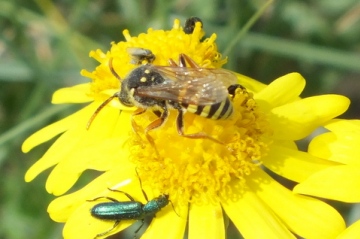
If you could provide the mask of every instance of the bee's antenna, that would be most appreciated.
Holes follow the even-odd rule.
[[[97,115],[103,108],[104,107],[110,102],[113,98],[118,97],[119,93],[118,92],[116,93],[112,96],[110,97],[106,100],[98,107],[89,120],[86,127],[87,131],[89,129],[93,121]]]
[[[118,97],[119,97],[119,91],[112,96],[110,97],[106,100],[98,107],[89,120],[86,127],[87,131],[89,129],[93,121],[97,115],[113,98]],[[121,77],[116,73],[112,64],[113,60],[113,58],[110,58],[108,64],[110,70],[113,75],[120,81],[121,81]]]
[[[118,75],[114,69],[112,62],[113,62],[113,58],[110,58],[108,64],[109,67],[112,74],[120,81],[121,81],[121,77]]]

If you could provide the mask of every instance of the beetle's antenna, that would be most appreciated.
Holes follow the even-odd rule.
[[[180,216],[175,209],[173,204],[171,200],[169,200],[169,201],[172,206],[173,210],[177,215],[179,218]]]
[[[139,176],[137,169],[135,168],[136,173],[138,178],[139,178],[140,186],[143,194],[147,202],[149,202],[148,198],[144,190],[143,190],[141,178]]]

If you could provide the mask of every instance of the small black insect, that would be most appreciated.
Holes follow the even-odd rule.
[[[192,34],[195,28],[196,23],[199,22],[201,23],[201,26],[203,26],[203,23],[201,19],[197,17],[192,17],[188,18],[185,22],[184,31],[186,34]]]
[[[127,51],[131,57],[132,58],[131,61],[132,64],[139,65],[145,61],[148,63],[152,63],[155,59],[155,56],[150,50],[142,48],[133,47],[129,47],[128,49],[127,47]]]

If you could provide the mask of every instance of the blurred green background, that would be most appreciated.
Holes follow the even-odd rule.
[[[78,73],[82,69],[93,70],[97,63],[88,57],[88,51],[99,48],[107,52],[111,41],[124,41],[121,31],[126,28],[135,36],[151,27],[157,29],[170,29],[175,18],[179,18],[183,24],[187,17],[196,16],[202,18],[207,36],[217,32],[220,52],[230,52],[227,68],[267,83],[289,72],[300,72],[307,80],[307,87],[302,96],[330,93],[344,94],[352,100],[352,105],[344,117],[349,118],[360,118],[360,4],[358,0],[325,0],[311,1],[297,0],[275,1],[252,27],[248,33],[238,40],[232,49],[225,49],[254,13],[264,5],[264,0],[178,0],[174,1],[162,0],[122,0],[112,1],[66,0],[60,1],[36,0],[0,0],[0,176],[0,239],[26,239],[61,238],[62,225],[51,221],[46,211],[47,205],[54,197],[46,192],[44,187],[48,171],[42,174],[31,183],[24,183],[24,173],[45,151],[50,144],[41,145],[25,155],[20,149],[23,140],[34,131],[75,111],[78,106],[54,106],[50,104],[52,94],[56,89],[89,81]],[[348,223],[360,217],[359,207],[340,207]]]

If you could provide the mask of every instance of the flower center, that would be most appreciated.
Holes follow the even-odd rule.
[[[262,136],[268,132],[268,124],[263,114],[257,108],[251,93],[238,88],[232,102],[235,111],[228,119],[218,120],[209,119],[190,113],[184,114],[184,134],[190,134],[202,132],[221,142],[221,144],[207,138],[192,139],[179,135],[175,125],[177,114],[177,110],[171,110],[167,121],[159,128],[149,131],[149,135],[153,138],[154,146],[146,139],[145,130],[138,129],[136,133],[132,133],[129,141],[132,160],[136,165],[140,177],[144,185],[148,185],[152,189],[160,194],[169,194],[173,201],[177,200],[184,203],[193,202],[215,202],[222,198],[234,198],[240,189],[235,190],[229,185],[236,180],[238,185],[245,182],[246,177],[258,166],[261,158],[267,150],[267,145],[264,141]],[[132,117],[137,124],[145,129],[150,123],[159,118],[149,109],[146,113]]]
[[[257,107],[252,95],[245,90],[239,88],[232,100],[233,108],[233,114],[227,119],[213,120],[190,112],[194,112],[194,106],[183,116],[184,135],[201,133],[210,136],[206,137],[189,138],[178,134],[177,123],[178,112],[174,109],[169,109],[169,115],[165,123],[161,127],[148,131],[150,138],[145,135],[146,127],[159,118],[151,109],[142,114],[134,115],[133,119],[138,127],[134,127],[135,133],[131,131],[128,143],[130,149],[132,161],[136,164],[137,170],[144,186],[150,187],[156,194],[169,194],[172,201],[176,200],[184,203],[193,202],[216,201],[235,196],[239,192],[239,188],[234,189],[231,185],[235,182],[236,187],[241,187],[247,177],[258,165],[267,148],[263,135],[269,132],[268,124],[264,116]],[[83,75],[92,79],[90,96],[97,100],[104,100],[114,93],[106,93],[106,89],[118,90],[121,83],[118,78],[124,79],[129,72],[137,66],[131,63],[131,57],[127,51],[129,47],[142,48],[149,50],[156,56],[153,65],[168,66],[170,58],[176,62],[181,53],[191,58],[199,66],[205,68],[220,68],[226,61],[217,50],[215,42],[216,34],[212,34],[209,38],[202,40],[204,34],[200,23],[196,25],[191,35],[183,31],[178,20],[175,19],[173,29],[166,31],[149,29],[147,33],[132,38],[127,30],[123,31],[126,42],[121,42],[112,45],[111,50],[105,54],[99,50],[91,52],[91,56],[101,63],[94,72],[81,71]],[[110,70],[109,63],[111,61],[114,73]],[[119,76],[115,77],[114,72]]]

